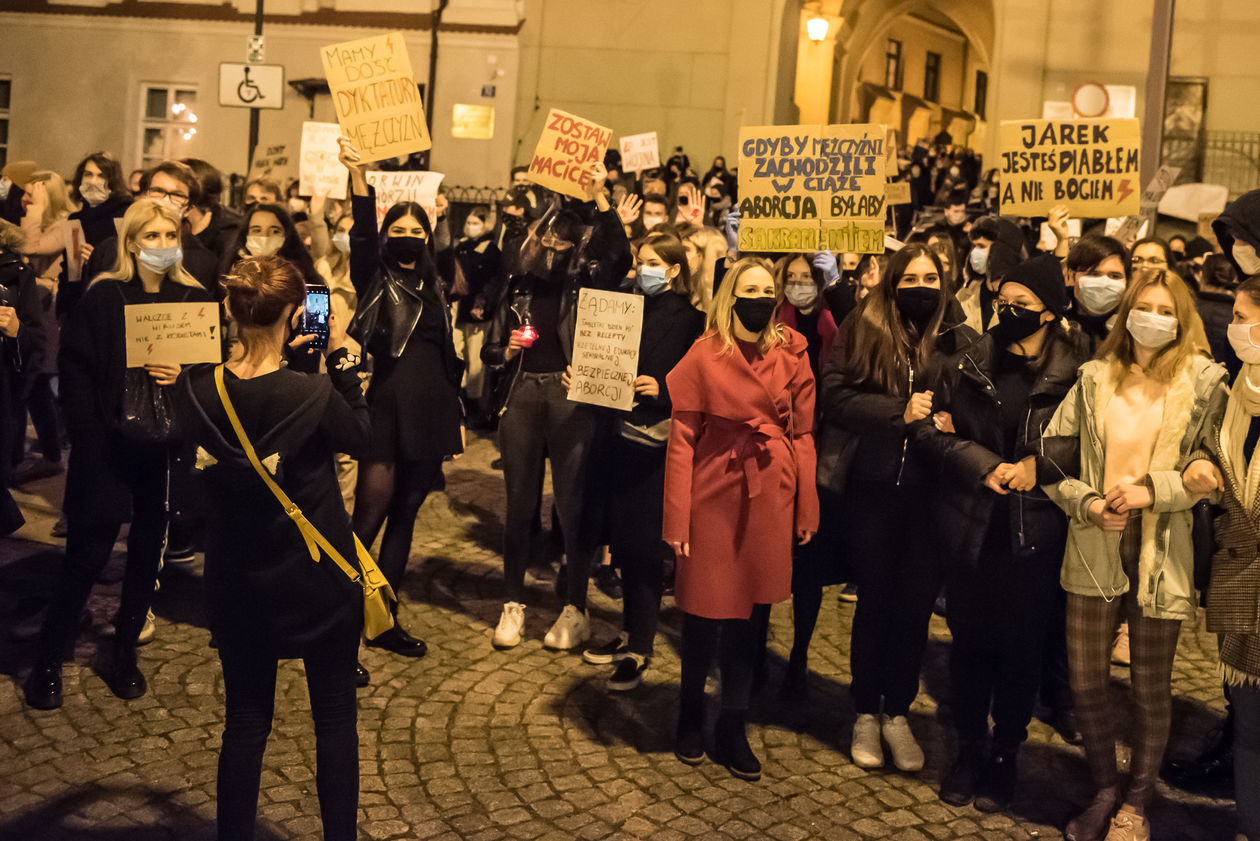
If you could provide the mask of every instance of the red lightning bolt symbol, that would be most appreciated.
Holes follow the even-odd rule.
[[[1119,199],[1122,202],[1135,191],[1129,185],[1131,180],[1125,179],[1120,182],[1119,187],[1120,194]]]

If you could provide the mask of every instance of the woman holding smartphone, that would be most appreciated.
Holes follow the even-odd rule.
[[[401,202],[389,208],[378,230],[374,190],[368,186],[359,153],[350,141],[342,137],[340,159],[351,174],[353,225],[350,230],[350,277],[358,297],[358,311],[350,332],[373,357],[373,376],[367,395],[372,424],[371,443],[360,459],[353,520],[355,531],[369,548],[384,526],[378,564],[396,593],[403,594],[402,579],[410,554],[416,516],[425,498],[440,479],[444,459],[463,454],[463,413],[458,392],[463,369],[454,349],[450,314],[433,259],[431,225],[426,211],[414,202]],[[411,657],[424,657],[427,645],[398,625],[368,644]]]

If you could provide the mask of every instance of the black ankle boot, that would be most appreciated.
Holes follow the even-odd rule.
[[[427,646],[424,641],[409,634],[396,621],[393,627],[374,639],[368,640],[366,644],[370,647],[385,649],[397,654],[418,659],[424,657],[427,653]]]
[[[703,722],[703,704],[689,704],[684,702],[680,708],[675,741],[675,754],[678,759],[688,765],[698,765],[704,761]]]
[[[723,711],[716,722],[713,759],[727,768],[735,777],[750,781],[758,781],[761,777],[761,763],[752,750],[746,737],[746,712]]]
[[[1017,780],[1017,760],[1019,745],[1014,746],[995,746],[989,761],[982,774],[981,780],[975,796],[974,805],[978,811],[989,813],[1005,811],[1013,798]]]
[[[982,740],[964,740],[960,742],[959,751],[954,763],[948,771],[942,781],[939,796],[941,801],[954,806],[964,806],[971,802],[975,796],[979,784],[980,772],[984,756],[984,749]]]
[[[24,692],[27,705],[37,710],[52,710],[62,707],[62,690],[61,667],[60,663],[53,665],[37,663],[28,676],[24,685]]]
[[[803,658],[798,660],[794,655],[789,660],[779,692],[780,700],[793,705],[803,705],[807,698],[808,688],[808,674],[807,665]]]
[[[137,665],[137,655],[135,646],[115,642],[107,656],[101,670],[101,676],[115,695],[124,700],[130,700],[143,696],[147,690],[147,682]]]
[[[1233,752],[1234,715],[1232,707],[1223,722],[1200,755],[1192,759],[1170,760],[1161,773],[1164,779],[1173,786],[1192,793],[1216,796],[1226,796],[1234,790],[1234,756]]]

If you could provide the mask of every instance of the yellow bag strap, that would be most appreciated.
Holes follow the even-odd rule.
[[[221,364],[214,370],[215,384],[227,416],[246,455],[256,471],[298,528],[314,561],[319,562],[321,548],[353,582],[360,584],[368,593],[374,590],[363,578],[328,541],[278,485],[261,463],[252,444],[248,438],[226,390],[224,376],[225,365]],[[366,551],[356,535],[355,540],[357,552],[361,560]]]

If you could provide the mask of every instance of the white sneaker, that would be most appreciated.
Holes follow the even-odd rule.
[[[137,645],[141,646],[147,644],[153,640],[156,632],[155,617],[151,608],[147,614],[145,622],[138,636]]]
[[[544,638],[544,646],[549,649],[558,650],[570,650],[584,644],[590,637],[589,621],[585,612],[579,612],[574,605],[566,605],[562,612]]]
[[[858,716],[854,726],[851,748],[851,757],[855,765],[861,768],[868,769],[881,768],[884,764],[884,758],[880,733],[880,725],[878,717],[872,714],[863,714]]]
[[[883,737],[888,744],[896,767],[903,772],[916,772],[923,769],[925,760],[924,754],[912,732],[905,716],[897,716],[890,718],[885,718],[883,726]]]
[[[494,634],[492,643],[495,648],[505,649],[514,647],[520,644],[522,640],[522,633],[525,621],[524,616],[525,606],[517,602],[509,602],[504,604],[502,613]]]

